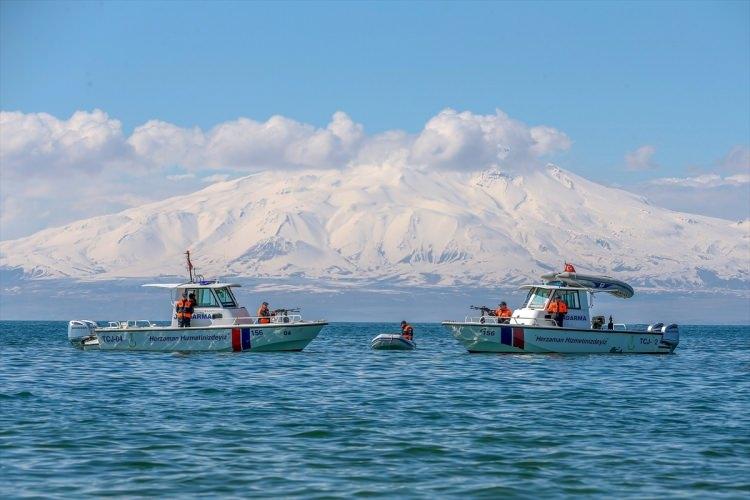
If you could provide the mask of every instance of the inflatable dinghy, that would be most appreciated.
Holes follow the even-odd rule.
[[[415,349],[416,345],[414,342],[406,339],[399,334],[380,334],[372,340],[371,345],[372,349],[381,350],[411,350]]]
[[[576,286],[591,289],[592,292],[606,292],[611,294],[620,298],[629,298],[634,295],[634,291],[632,287],[624,282],[607,276],[593,275],[589,275],[573,272],[563,272],[559,273],[553,273],[542,275],[542,279],[549,282],[558,281],[570,286]]]

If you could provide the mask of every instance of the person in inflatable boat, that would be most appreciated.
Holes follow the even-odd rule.
[[[409,341],[413,341],[413,328],[406,321],[402,321],[401,324],[401,334],[403,338]]]

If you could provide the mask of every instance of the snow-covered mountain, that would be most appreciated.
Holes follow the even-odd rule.
[[[637,195],[597,184],[553,165],[542,168],[513,173],[492,169],[480,173],[432,172],[392,167],[360,167],[336,170],[261,173],[212,185],[198,192],[47,230],[17,240],[0,242],[0,268],[21,268],[28,276],[89,278],[149,277],[185,274],[183,252],[190,248],[198,271],[206,276],[303,277],[335,281],[370,281],[422,285],[465,285],[486,286],[520,283],[571,261],[581,270],[614,275],[641,287],[712,288],[746,289],[750,283],[750,224],[675,212],[653,205]]]

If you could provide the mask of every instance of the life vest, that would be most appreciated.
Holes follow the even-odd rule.
[[[260,324],[269,324],[270,322],[270,317],[271,315],[269,310],[267,306],[262,306],[257,310],[258,322]]]
[[[413,328],[409,325],[407,324],[402,327],[402,336],[407,340],[411,341],[413,338]]]
[[[562,299],[558,298],[549,303],[547,308],[547,312],[554,313],[563,313],[561,314],[567,313],[568,310],[567,305]]]
[[[510,309],[506,307],[499,307],[495,312],[497,317],[504,318],[510,318],[512,315],[513,311]]]
[[[175,305],[176,314],[178,319],[184,318],[185,319],[191,319],[194,309],[195,301],[188,299],[184,299],[180,298]]]

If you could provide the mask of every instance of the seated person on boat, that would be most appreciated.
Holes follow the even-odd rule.
[[[267,302],[263,302],[257,312],[258,320],[258,324],[267,324],[271,322],[271,312],[269,308],[269,304]]]
[[[508,307],[506,302],[501,301],[498,308],[494,311],[494,315],[498,317],[498,323],[509,323],[511,316],[512,318],[513,311]]]
[[[407,321],[402,321],[401,324],[401,334],[403,338],[409,341],[413,341],[413,327],[406,322]]]

